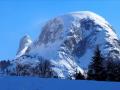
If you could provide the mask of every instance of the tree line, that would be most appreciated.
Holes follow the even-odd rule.
[[[39,60],[36,65],[25,64],[21,63],[16,63],[15,67],[9,67],[13,64],[9,61],[5,61],[7,60],[1,61],[0,62],[0,70],[1,74],[6,74],[12,76],[33,76],[44,77],[48,78],[46,77],[56,77],[55,74],[55,73],[52,69],[52,65],[50,61],[46,59],[42,58],[39,58]]]
[[[82,75],[81,73],[76,70],[74,75],[72,75],[72,78],[73,76],[75,80],[89,80],[106,81],[120,81],[120,61],[118,60],[114,60],[114,59],[110,57],[108,58],[104,58],[98,46],[97,47],[92,58],[91,57],[91,61],[88,67],[88,69],[86,75]],[[0,61],[0,72],[1,74],[5,74],[6,73],[7,75],[18,76],[30,76],[47,77],[53,77],[58,78],[57,74],[52,70],[52,65],[50,61],[50,60],[45,59],[41,57],[40,59],[39,57],[39,62],[34,66],[33,66],[29,64],[23,64],[17,63],[15,67],[16,68],[10,69],[8,68],[13,64],[8,60],[4,60]],[[71,77],[71,76],[67,78],[70,79],[71,79]]]
[[[110,57],[108,58],[104,58],[103,55],[102,55],[100,50],[98,46],[97,47],[94,53],[94,56],[93,56],[89,66],[88,65],[87,78],[85,78],[85,76],[80,73],[81,72],[75,74],[75,78],[76,80],[83,79],[90,80],[105,81],[120,81],[120,61],[118,60],[114,60],[114,59]]]
[[[40,61],[36,64],[38,65],[32,66],[29,64],[22,64],[18,63],[16,66],[15,70],[14,70],[8,74],[15,76],[33,76],[44,77],[48,78],[46,77],[52,77],[53,75],[53,71],[51,67],[53,66],[51,65],[50,61],[41,59],[42,60],[38,60]]]

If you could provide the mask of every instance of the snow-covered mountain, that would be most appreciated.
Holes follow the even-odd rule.
[[[28,48],[32,43],[32,41],[29,35],[26,35],[22,37],[19,44],[19,47],[16,57],[19,57],[25,54]]]
[[[20,55],[27,55],[34,56],[38,57],[41,56],[51,61],[51,63],[55,66],[51,68],[57,73],[59,77],[63,77],[66,78],[70,74],[74,73],[76,69],[80,71],[82,73],[84,73],[83,68],[87,69],[88,65],[89,64],[94,51],[97,45],[100,49],[104,57],[111,57],[115,59],[116,60],[120,59],[120,44],[119,39],[111,25],[103,18],[100,16],[92,12],[86,11],[81,11],[79,12],[75,12],[69,13],[65,15],[59,16],[50,20],[43,26],[42,31],[39,36],[37,40],[35,40],[31,45],[31,41],[29,38],[25,39],[25,41],[24,43],[24,38],[21,42],[19,53],[21,53],[16,56],[21,56],[17,58],[19,63],[36,63],[38,59],[34,58],[30,59],[31,58],[20,58],[23,56]],[[27,46],[25,43],[27,41]],[[27,53],[26,51],[27,49]]]

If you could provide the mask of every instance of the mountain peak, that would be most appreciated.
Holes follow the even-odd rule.
[[[29,35],[28,36],[27,34],[23,36],[20,41],[19,46],[19,47],[16,57],[19,57],[26,53],[26,51],[30,45],[31,45],[32,41]]]
[[[113,60],[120,60],[120,45],[119,40],[111,25],[102,17],[92,12],[86,11],[82,11],[78,12],[74,12],[70,13],[60,16],[56,17],[52,19],[47,22],[46,23],[41,30],[42,30],[39,36],[38,40],[34,41],[33,45],[29,44],[26,47],[26,41],[29,42],[29,38],[27,36],[27,41],[25,35],[25,41],[23,38],[20,43],[24,43],[22,44],[20,44],[20,49],[19,51],[21,56],[21,53],[21,52],[26,51],[29,45],[30,48],[26,54],[33,57],[40,56],[46,59],[50,60],[50,61],[53,65],[52,69],[57,73],[59,77],[66,77],[70,75],[71,73],[73,74],[76,69],[80,71],[82,74],[84,73],[83,68],[87,69],[96,47],[98,45],[100,49],[103,56],[106,57],[111,57],[115,59]],[[31,62],[35,60],[37,59],[31,59],[31,60],[26,58],[19,61],[27,62]],[[23,56],[25,52],[24,53],[22,53]],[[17,59],[22,59],[20,58],[19,58]],[[22,50],[21,48],[22,46]]]

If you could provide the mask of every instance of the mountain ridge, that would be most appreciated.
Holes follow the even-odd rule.
[[[26,53],[24,54],[27,55],[36,56],[40,56],[49,60],[54,66],[52,69],[57,73],[59,77],[63,77],[65,78],[71,74],[73,74],[74,73],[76,69],[82,73],[83,75],[84,71],[83,68],[87,68],[93,55],[94,49],[97,47],[95,46],[99,46],[101,51],[105,58],[106,57],[111,57],[117,60],[118,59],[120,59],[120,46],[119,39],[117,35],[114,31],[111,25],[102,17],[92,12],[88,11],[81,11],[79,12],[74,12],[70,13],[60,16],[54,18],[50,20],[43,26],[41,34],[39,36],[38,40],[34,41],[28,48]],[[17,62],[19,63],[24,62],[32,62],[38,61],[35,59],[33,60],[25,58],[26,59],[19,57],[16,59],[21,59]]]

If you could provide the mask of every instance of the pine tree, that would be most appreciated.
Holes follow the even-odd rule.
[[[41,77],[53,77],[53,73],[54,73],[51,67],[52,66],[50,61],[45,59],[40,59],[40,60],[38,64],[35,68],[35,74]]]
[[[1,61],[0,62],[0,72],[1,70],[4,74],[5,73],[7,69],[11,64],[9,60],[5,61],[7,60],[3,60]]]
[[[84,75],[81,74],[81,72],[76,72],[75,76],[75,80],[84,80],[85,79]]]
[[[110,81],[120,81],[120,61],[118,61],[108,60],[107,65],[107,80]]]
[[[115,69],[114,67],[115,70],[113,71],[117,71],[113,74],[115,74],[115,81],[120,81],[120,61],[115,64]]]
[[[89,66],[88,69],[88,73],[87,73],[89,81],[90,80],[99,80],[99,81],[107,79],[106,78],[106,73],[105,68],[103,64],[104,59],[101,54],[101,50],[100,52],[98,45],[94,53],[94,55],[92,59],[92,61]]]
[[[115,67],[112,59],[111,59],[107,61],[107,80],[110,81],[114,81],[114,72],[113,74],[114,70],[114,66]]]

